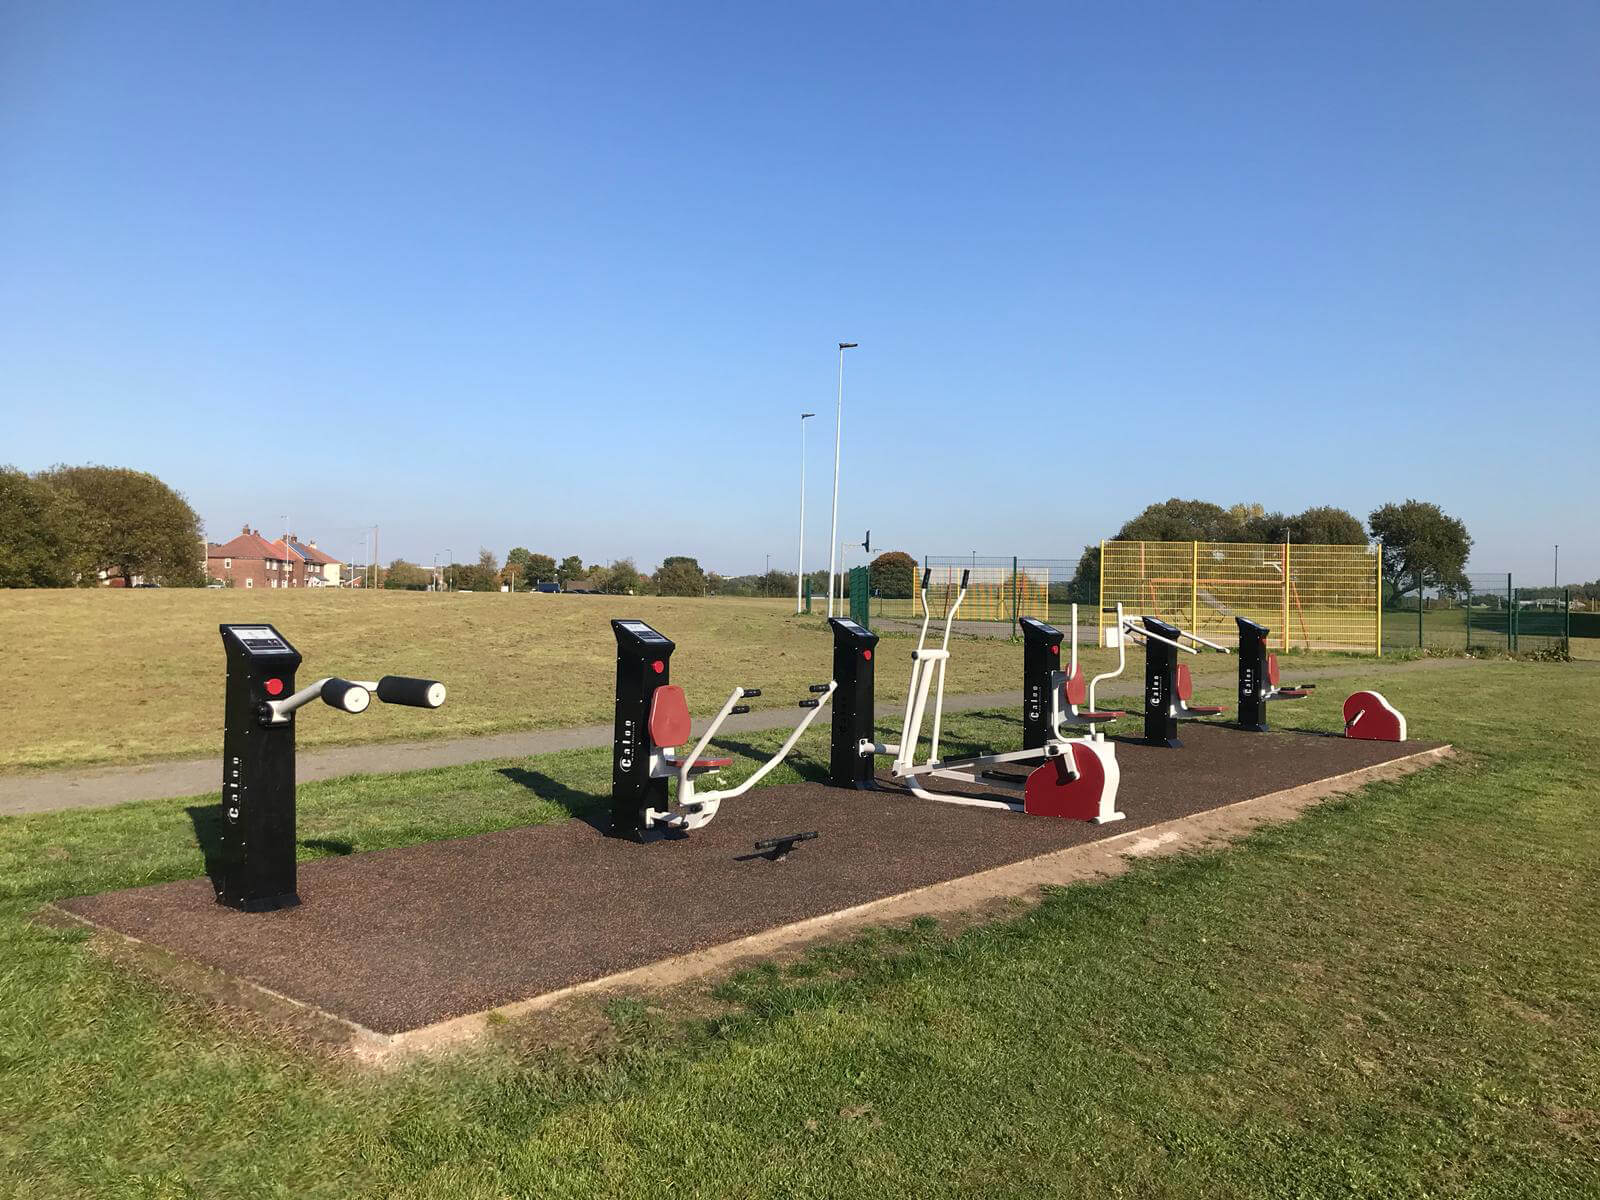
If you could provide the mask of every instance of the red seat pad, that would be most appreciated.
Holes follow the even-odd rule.
[[[691,735],[691,719],[683,690],[675,685],[662,685],[655,690],[652,696],[648,725],[651,744],[658,746],[675,746],[687,742]]]
[[[1277,698],[1303,698],[1309,695],[1309,691],[1300,689],[1281,689],[1276,692]]]
[[[1276,654],[1269,654],[1267,658],[1267,676],[1269,684],[1275,686],[1279,684],[1280,678],[1280,674],[1278,662]]]
[[[1109,721],[1119,719],[1125,716],[1125,712],[1113,711],[1111,712],[1080,712],[1076,714],[1078,718],[1094,722]]]
[[[1180,663],[1177,668],[1176,683],[1176,689],[1177,697],[1182,701],[1187,702],[1192,695],[1193,689],[1192,678],[1188,666]]]
[[[1226,710],[1221,706],[1188,706],[1188,710],[1191,714],[1200,715],[1215,715],[1220,714]]]

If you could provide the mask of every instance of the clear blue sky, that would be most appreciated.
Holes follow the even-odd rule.
[[[1561,541],[1564,579],[1600,577],[1595,471],[1600,434],[1600,4],[1258,4],[52,4],[0,2],[0,459],[28,469],[86,460],[150,469],[187,493],[215,537],[280,520],[347,555],[376,521],[385,558],[525,546],[595,560],[687,553],[728,574],[794,563],[798,412],[812,409],[809,564],[825,561],[836,341],[860,341],[848,365],[841,531],[915,553],[1075,555],[1147,503],[1175,495],[1285,509],[1427,497],[1466,519],[1478,542],[1472,565],[1549,580],[1551,543]]]

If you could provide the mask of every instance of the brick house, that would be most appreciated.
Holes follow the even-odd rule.
[[[341,582],[341,561],[319,549],[315,540],[303,542],[293,535],[288,535],[281,541],[304,561],[306,586],[339,586]]]
[[[306,587],[307,560],[280,540],[270,541],[262,537],[258,531],[245,526],[240,534],[226,543],[208,545],[206,566],[209,577],[220,579],[231,586],[247,588]]]

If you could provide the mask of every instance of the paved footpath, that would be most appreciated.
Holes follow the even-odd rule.
[[[297,779],[307,782],[363,773],[394,773],[610,745],[613,729],[607,724],[557,730],[517,732],[460,739],[386,743],[301,751],[297,759]],[[220,765],[216,756],[203,759],[0,776],[0,816],[109,805],[158,798],[195,796],[220,789]],[[1384,666],[1357,665],[1309,669],[1293,672],[1293,681],[1467,667],[1477,663],[1469,659],[1424,659]],[[726,733],[753,732],[789,726],[794,719],[791,710],[775,708],[729,718],[723,728]],[[1021,692],[949,695],[944,704],[949,712],[1020,707]],[[1141,683],[1124,678],[1115,681],[1101,693],[1111,698],[1137,695]],[[901,716],[902,704],[880,710],[879,721]]]

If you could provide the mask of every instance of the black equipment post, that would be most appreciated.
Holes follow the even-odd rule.
[[[298,905],[295,822],[295,726],[292,712],[283,723],[267,724],[261,712],[268,702],[293,695],[301,655],[271,625],[223,625],[219,626],[227,658],[221,836],[213,877],[218,902],[245,911],[262,911]]]
[[[1145,639],[1146,659],[1144,692],[1145,720],[1144,732],[1146,741],[1152,745],[1176,748],[1181,746],[1178,731],[1176,681],[1179,650],[1176,646],[1152,637]],[[1141,620],[1145,629],[1174,643],[1181,637],[1181,630],[1156,618],[1145,616]]]
[[[640,620],[611,620],[617,644],[617,661],[613,751],[611,832],[614,836],[643,837],[647,810],[665,811],[669,808],[668,780],[650,777],[651,741],[648,730],[651,702],[656,689],[670,681],[670,657],[676,644]]]
[[[1063,669],[1060,658],[1063,633],[1055,627],[1029,616],[1019,618],[1024,640],[1023,749],[1042,749],[1053,739],[1051,691],[1052,676]]]
[[[880,636],[849,618],[834,617],[828,619],[834,636],[832,677],[837,686],[833,696],[829,774],[830,786],[857,789],[869,789],[875,786],[875,756],[860,752],[861,742],[874,742],[875,708],[875,649]]]
[[[1267,717],[1267,695],[1270,685],[1269,681],[1267,640],[1270,630],[1266,627],[1242,617],[1235,617],[1239,634],[1238,656],[1238,723],[1243,729],[1266,733],[1269,729]]]

